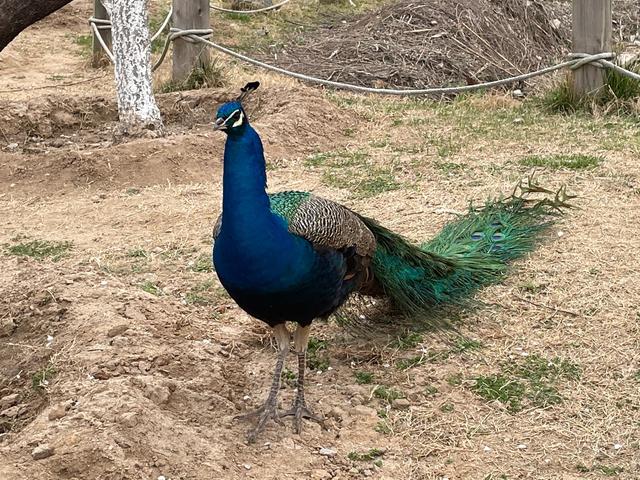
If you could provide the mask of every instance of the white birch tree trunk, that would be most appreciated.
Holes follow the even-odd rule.
[[[140,135],[150,130],[154,131],[159,135],[163,135],[163,123],[152,91],[151,54],[149,36],[147,6],[146,0],[103,0],[103,4],[110,14],[112,25],[112,38],[113,52],[115,59],[115,77],[120,124],[122,133],[133,136]]]

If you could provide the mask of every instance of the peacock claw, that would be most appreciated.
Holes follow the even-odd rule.
[[[295,403],[292,408],[280,414],[280,418],[290,417],[288,416],[294,417],[293,422],[294,430],[296,434],[300,434],[302,429],[302,420],[307,419],[318,423],[324,428],[324,418],[318,416],[311,411],[305,404],[301,404]]]
[[[264,429],[268,420],[271,419],[277,423],[282,425],[275,401],[272,403],[266,403],[254,411],[238,415],[234,417],[234,420],[250,420],[257,417],[258,419],[256,426],[247,433],[247,439],[249,443],[255,442],[256,438]]]

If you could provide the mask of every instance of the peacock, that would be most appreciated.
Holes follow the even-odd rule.
[[[250,124],[242,104],[244,98],[259,86],[259,82],[252,82],[243,87],[239,98],[218,107],[214,128],[225,133],[222,212],[214,228],[213,263],[221,284],[240,307],[250,315],[268,324],[273,330],[278,350],[277,360],[270,390],[264,404],[256,411],[240,417],[255,419],[255,425],[248,433],[248,442],[253,442],[271,418],[280,424],[280,418],[293,417],[293,429],[299,434],[304,419],[323,422],[306,404],[304,386],[306,354],[312,321],[326,319],[355,294],[385,297],[398,312],[411,318],[433,318],[438,308],[447,305],[461,305],[480,287],[500,280],[505,274],[508,262],[532,250],[541,233],[552,224],[554,212],[568,206],[569,196],[562,187],[555,196],[533,203],[524,195],[516,193],[475,208],[448,225],[433,239],[422,245],[415,245],[375,221],[339,204],[307,192],[290,191],[268,194],[264,153],[260,137]],[[277,404],[281,375],[290,346],[290,333],[285,322],[297,323],[292,339],[298,362],[297,391],[291,408],[279,414]],[[520,192],[554,193],[530,182],[520,182]]]

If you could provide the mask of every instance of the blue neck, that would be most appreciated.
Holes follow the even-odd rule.
[[[255,291],[279,287],[283,284],[297,281],[298,276],[305,275],[312,265],[315,256],[309,243],[289,233],[286,222],[270,211],[270,201],[266,193],[266,172],[263,150],[259,135],[247,124],[241,131],[229,135],[225,143],[223,186],[223,207],[221,231],[215,243],[214,258],[218,274],[227,289],[235,287]]]
[[[254,220],[261,223],[270,220],[271,216],[269,199],[266,193],[266,169],[262,144],[258,134],[250,125],[246,125],[241,132],[229,134],[226,141],[224,155],[223,194],[223,225],[234,231],[241,227],[255,225]]]

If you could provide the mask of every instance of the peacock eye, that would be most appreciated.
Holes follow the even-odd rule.
[[[244,116],[243,111],[239,110],[232,115],[231,119],[233,120],[232,127],[237,127],[242,125],[243,124]]]

